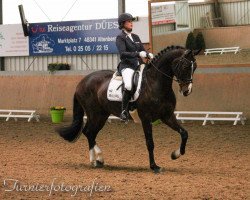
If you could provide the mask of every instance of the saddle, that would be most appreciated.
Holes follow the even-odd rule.
[[[122,92],[124,88],[123,78],[122,78],[121,74],[117,71],[115,72],[114,72],[113,76],[110,81],[107,92],[107,96],[108,100],[113,101],[122,101]],[[133,76],[133,82],[131,91],[132,99],[131,98],[130,102],[133,102],[137,100],[139,96],[140,92],[142,77],[143,72],[145,67],[145,64],[143,64],[138,68],[140,69],[136,70]]]

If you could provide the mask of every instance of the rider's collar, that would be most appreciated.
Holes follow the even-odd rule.
[[[124,32],[129,36],[130,36],[132,32],[129,32],[125,29],[123,29]]]
[[[124,32],[131,40],[132,41],[134,42],[131,32],[129,32],[124,29],[123,30]]]

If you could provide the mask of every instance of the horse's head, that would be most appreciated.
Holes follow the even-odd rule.
[[[194,50],[196,51],[190,50],[185,50],[183,55],[180,57],[175,59],[172,64],[172,69],[175,76],[176,77],[180,87],[179,91],[183,96],[187,96],[192,92],[193,74],[197,67],[195,56],[196,55],[201,51],[199,50]]]

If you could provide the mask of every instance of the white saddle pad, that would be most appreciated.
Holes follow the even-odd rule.
[[[117,76],[115,72],[111,80],[110,81],[107,92],[107,96],[108,100],[113,101],[122,101],[122,87],[123,81],[121,76]],[[131,102],[136,101],[138,98],[140,94],[142,78],[142,74],[145,67],[145,64],[142,64],[140,67],[138,83],[136,90],[133,97],[130,101]]]

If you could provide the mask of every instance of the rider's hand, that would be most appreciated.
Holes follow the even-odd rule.
[[[146,58],[147,56],[147,52],[145,51],[141,51],[140,53],[139,51],[139,56],[142,58]]]
[[[154,57],[155,56],[151,53],[148,53],[148,57],[149,59],[153,59]]]

